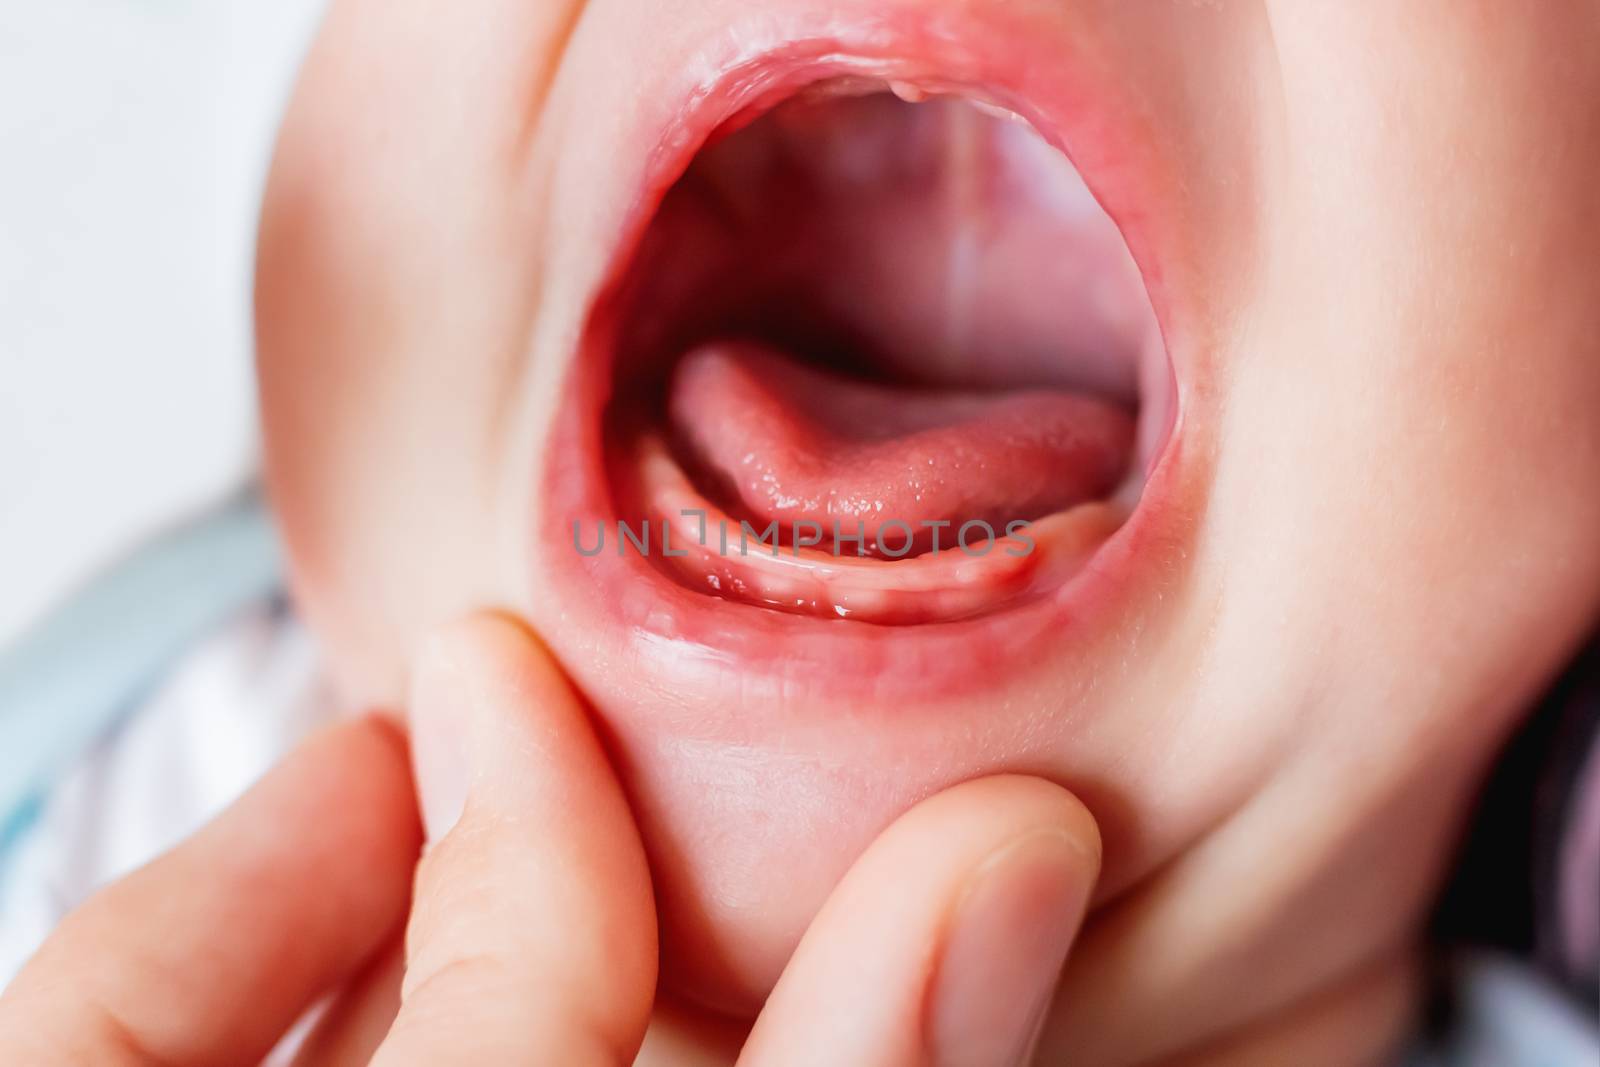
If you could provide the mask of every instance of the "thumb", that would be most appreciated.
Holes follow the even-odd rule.
[[[374,1062],[383,1065],[445,1062],[631,1064],[645,1032],[654,991],[657,953],[653,900],[643,850],[623,794],[579,701],[550,657],[530,634],[509,620],[482,616],[457,625],[433,641],[417,667],[412,694],[413,747],[431,844],[418,869],[400,1011]]]
[[[958,1067],[1009,1067],[1029,1063],[1063,964],[1083,918],[1100,868],[1100,838],[1092,817],[1076,798],[1057,786],[1032,777],[1001,776],[962,783],[917,805],[888,828],[850,869],[807,931],[760,1015],[740,1060],[741,1067],[786,1067],[822,1063]]]

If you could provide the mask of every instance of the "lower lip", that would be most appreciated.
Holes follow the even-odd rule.
[[[899,626],[790,614],[731,602],[690,590],[666,577],[654,562],[629,549],[585,557],[574,548],[574,530],[616,526],[601,426],[614,368],[607,318],[612,285],[605,286],[593,309],[548,451],[541,552],[551,581],[573,611],[591,615],[627,661],[659,680],[694,686],[737,671],[741,690],[752,697],[803,690],[831,700],[891,695],[899,699],[960,698],[1042,663],[1042,653],[1100,631],[1176,522],[1182,392],[1175,384],[1164,436],[1133,514],[1075,573],[1054,588],[991,613],[956,621]],[[946,71],[963,71],[959,84],[1021,114],[1059,147],[1075,145],[1074,160],[1123,231],[1143,271],[1171,350],[1172,332],[1139,234],[1083,159],[1131,156],[1127,147],[1092,141],[1093,132],[1111,124],[1082,113],[1085,86],[1056,82],[1040,72],[1067,66],[1057,54],[1048,65],[1024,60],[1030,36],[1026,26],[951,25],[963,15],[908,10],[855,30],[831,24],[814,36],[795,26],[780,40],[724,63],[707,83],[687,87],[673,123],[663,131],[609,277],[620,278],[661,197],[712,133],[737,116],[768,107],[810,82],[847,73],[956,87]]]

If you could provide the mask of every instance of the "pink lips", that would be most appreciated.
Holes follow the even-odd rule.
[[[953,694],[983,682],[1005,663],[1024,663],[1112,601],[1131,575],[1141,544],[1162,536],[1160,496],[1175,448],[1176,397],[1163,398],[1142,501],[1072,541],[1071,568],[1021,582],[1028,595],[1002,610],[887,618],[924,624],[887,627],[836,613],[785,613],[738,605],[673,579],[654,561],[626,553],[584,557],[572,551],[575,524],[615,522],[620,506],[606,460],[602,416],[614,393],[622,291],[640,240],[665,192],[712,135],[746,123],[808,85],[843,76],[893,80],[902,95],[959,91],[1023,114],[1052,144],[1074,143],[1091,185],[1114,179],[1127,221],[1140,152],[1110,141],[1108,114],[1085,111],[1087,76],[1062,61],[1061,41],[1030,40],[1030,30],[987,8],[982,20],[914,4],[884,4],[856,25],[828,5],[797,2],[728,35],[740,48],[716,58],[717,46],[683,67],[682,96],[662,114],[637,206],[607,287],[598,295],[573,380],[573,398],[557,425],[546,496],[554,521],[545,525],[551,576],[607,619],[631,660],[650,665],[659,685],[670,676],[737,669],[747,691],[804,680],[807,690]],[[796,404],[760,419],[761,391],[779,377],[793,396],[813,388],[808,371],[776,368],[769,353],[705,350],[686,366],[672,397],[674,423],[699,461],[734,489],[729,505],[750,515],[793,522],[810,515],[859,512],[866,497],[907,510],[908,518],[975,510],[995,514],[1066,506],[1102,490],[1111,456],[1127,456],[1131,425],[1112,405],[1071,396],[988,399],[955,413],[936,404],[902,406],[892,420],[895,443],[876,442],[812,407],[803,419]],[[984,480],[944,479],[918,490],[894,479],[893,468],[926,446],[950,447],[958,438],[983,458]],[[737,396],[748,416],[708,426],[704,411]],[[1012,432],[1025,421],[1046,429],[1029,440]],[[1139,370],[1140,381],[1170,383],[1170,374]],[[1048,466],[1065,476],[1046,487],[1037,475]],[[851,400],[867,408],[875,402],[868,391]],[[1147,419],[1138,429],[1141,450],[1150,432]]]

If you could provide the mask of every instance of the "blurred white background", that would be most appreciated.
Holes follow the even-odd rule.
[[[256,215],[276,124],[324,0],[0,0],[0,646],[83,581],[163,526],[208,506],[251,478],[257,455],[251,368],[250,286]]]

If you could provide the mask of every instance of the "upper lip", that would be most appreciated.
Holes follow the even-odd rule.
[[[909,0],[875,4],[857,17],[841,17],[838,5],[795,0],[774,7],[739,4],[726,33],[665,68],[673,72],[661,88],[661,121],[638,132],[645,161],[603,284],[596,288],[547,452],[543,499],[541,570],[568,610],[588,616],[622,661],[645,669],[662,685],[738,674],[741,692],[787,698],[797,691],[834,696],[950,697],[995,683],[995,676],[1025,667],[1066,634],[1087,634],[1123,600],[1153,551],[1172,550],[1188,487],[1182,445],[1184,359],[1159,267],[1169,240],[1154,209],[1155,146],[1138,136],[1139,124],[1094,63],[1071,61],[1086,46],[1047,14],[992,5],[928,5]],[[978,619],[892,629],[732,606],[672,584],[637,556],[582,558],[572,548],[573,522],[613,520],[599,427],[611,362],[605,316],[612,290],[665,192],[712,133],[735,116],[769,107],[809,83],[846,73],[963,90],[1010,108],[1070,155],[1106,210],[1117,220],[1147,282],[1178,380],[1171,424],[1133,516],[1057,595]]]

